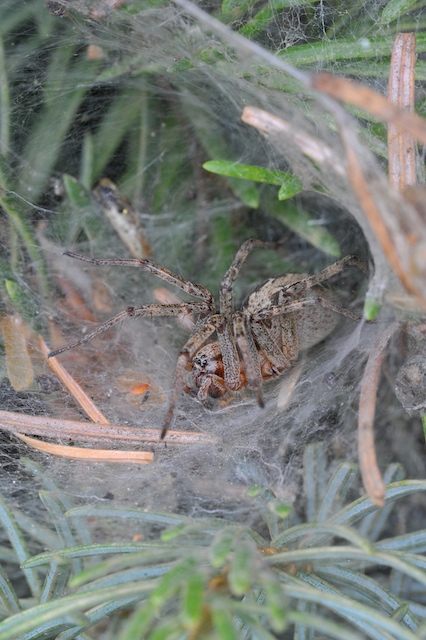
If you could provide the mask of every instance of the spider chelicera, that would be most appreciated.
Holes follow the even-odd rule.
[[[259,406],[263,407],[262,382],[278,377],[296,361],[301,351],[305,351],[326,337],[336,325],[339,314],[358,321],[359,317],[350,311],[332,303],[329,292],[319,285],[345,269],[354,265],[366,274],[367,269],[359,258],[350,254],[314,275],[289,274],[269,279],[251,293],[238,311],[235,307],[233,292],[234,282],[247,256],[256,247],[277,248],[276,244],[249,239],[241,246],[219,287],[219,308],[211,292],[200,285],[186,280],[147,259],[94,259],[67,251],[65,255],[97,265],[140,267],[200,300],[186,301],[175,304],[149,304],[137,307],[130,307],[101,324],[77,341],[48,353],[52,357],[83,344],[127,318],[147,316],[178,316],[190,313],[198,317],[198,322],[193,333],[181,350],[177,360],[174,382],[167,412],[161,433],[163,440],[172,422],[180,387],[189,393],[196,393],[200,401],[206,405],[210,398],[218,398],[229,392],[235,392],[246,386],[254,390]],[[192,386],[184,382],[185,371],[191,371]]]

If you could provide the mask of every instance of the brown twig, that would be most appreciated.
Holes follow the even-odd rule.
[[[346,114],[335,111],[335,116],[339,125],[341,137],[345,150],[348,177],[362,209],[392,268],[408,292],[419,298],[419,293],[413,284],[410,276],[401,259],[401,251],[396,250],[397,233],[391,231],[389,220],[385,220],[381,210],[376,201],[373,184],[372,186],[365,170],[362,165],[362,157],[357,138],[347,125]],[[421,295],[419,300],[424,306],[425,303]]]
[[[426,145],[426,120],[414,113],[405,110],[393,104],[384,96],[364,86],[342,77],[324,73],[313,75],[312,83],[312,87],[342,102],[346,102],[364,110],[380,120],[394,125],[409,132],[415,139]]]
[[[159,429],[155,428],[150,429],[137,427],[130,427],[118,425],[100,425],[95,423],[58,419],[47,416],[34,416],[5,411],[0,411],[0,429],[15,433],[29,434],[44,437],[63,439],[68,438],[89,442],[94,440],[101,441],[109,441],[113,444],[123,443],[133,446],[139,446],[144,443],[149,443],[165,446],[159,439]],[[195,445],[193,444],[208,445],[217,444],[217,440],[200,432],[178,431],[168,431],[168,444]]]
[[[290,138],[296,146],[298,146],[302,153],[317,163],[329,165],[334,171],[340,175],[346,175],[346,170],[340,159],[332,149],[319,140],[303,132],[297,131],[294,126],[280,117],[266,111],[252,106],[248,106],[243,109],[241,118],[243,122],[252,126],[269,135],[284,134]]]
[[[106,425],[110,423],[108,420],[92,400],[66,370],[56,357],[47,358],[50,351],[43,338],[39,335],[39,343],[40,349],[46,358],[49,365],[52,370],[70,392],[78,403],[93,422]]]
[[[414,112],[414,89],[416,53],[416,38],[414,33],[401,33],[396,36],[392,53],[388,86],[388,99],[393,104],[409,112]],[[388,156],[389,178],[390,185],[402,193],[408,186],[416,185],[416,168],[415,164],[416,146],[412,135],[405,129],[391,122],[388,126]]]
[[[9,380],[12,387],[17,391],[27,390],[33,381],[34,373],[32,362],[28,350],[28,326],[21,317],[17,313],[3,316],[0,321],[0,330],[3,334],[7,371]]]
[[[33,448],[49,454],[76,460],[83,460],[93,462],[103,462],[144,464],[153,462],[154,456],[153,452],[104,449],[99,449],[85,448],[56,444],[40,440],[20,434],[14,435]]]
[[[378,467],[374,441],[374,422],[377,393],[381,367],[389,341],[399,327],[399,323],[393,323],[386,327],[370,353],[365,369],[362,381],[360,399],[358,423],[358,438],[359,460],[364,487],[371,500],[379,506],[384,506],[385,487]]]

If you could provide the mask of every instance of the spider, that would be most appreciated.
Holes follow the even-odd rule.
[[[347,309],[338,306],[330,300],[330,294],[319,285],[339,273],[346,267],[354,266],[367,273],[366,267],[359,258],[350,254],[314,275],[290,274],[268,279],[250,294],[239,310],[236,309],[233,294],[234,282],[247,256],[256,247],[277,248],[276,244],[250,239],[242,244],[219,286],[219,308],[211,292],[202,286],[188,281],[147,259],[94,259],[67,251],[65,255],[97,265],[140,267],[199,300],[172,304],[149,304],[137,307],[130,307],[101,324],[77,341],[48,353],[52,357],[86,343],[125,319],[144,316],[177,316],[192,313],[199,318],[193,333],[182,348],[178,357],[170,400],[160,438],[165,437],[173,418],[179,391],[181,387],[188,393],[196,394],[203,405],[209,405],[209,398],[218,398],[229,392],[235,392],[247,386],[255,392],[259,406],[263,407],[262,382],[278,377],[298,359],[300,351],[305,351],[325,338],[337,324],[338,313],[358,322],[359,317]],[[184,378],[186,370],[191,372],[192,384],[186,384]]]

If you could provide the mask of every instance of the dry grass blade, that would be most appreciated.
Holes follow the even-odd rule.
[[[50,351],[43,338],[39,335],[39,346],[49,365],[52,370],[70,392],[84,411],[92,421],[101,424],[109,424],[108,420],[99,409],[92,400],[72,377],[55,357],[47,358]]]
[[[362,209],[367,218],[376,237],[380,243],[385,254],[391,266],[407,290],[414,295],[417,295],[417,291],[413,287],[412,280],[402,264],[399,253],[395,249],[394,234],[392,234],[386,221],[385,221],[380,208],[376,202],[373,186],[370,186],[369,180],[363,168],[360,160],[361,152],[358,145],[358,141],[350,128],[346,126],[346,121],[345,114],[341,114],[343,117],[339,119],[341,138],[344,144],[346,154],[347,174]],[[336,110],[335,115],[339,115]]]
[[[12,315],[6,315],[1,319],[0,328],[3,334],[7,371],[10,383],[16,391],[21,391],[27,389],[31,385],[34,375],[31,359],[28,350],[28,337],[29,331],[27,325],[19,315],[16,314]]]
[[[113,445],[122,444],[138,446],[144,443],[148,443],[165,446],[159,439],[159,428],[151,428],[127,427],[119,425],[100,425],[95,423],[58,419],[47,416],[34,416],[5,411],[0,411],[0,429],[15,433],[28,434],[52,438],[68,438],[88,442],[109,440]],[[217,444],[217,440],[207,435],[198,432],[178,431],[168,431],[168,444],[199,445],[208,445]]]
[[[334,116],[339,127],[341,139],[344,145],[346,156],[347,175],[365,216],[390,265],[408,293],[414,296],[421,309],[426,309],[426,266],[424,260],[424,248],[426,240],[426,224],[415,208],[410,206],[400,195],[398,202],[398,195],[396,191],[391,195],[394,201],[391,208],[385,208],[383,201],[376,197],[375,186],[363,157],[364,150],[353,130],[351,120],[341,107],[336,103],[333,110]]]
[[[388,99],[399,108],[412,112],[414,111],[414,102],[415,94],[414,90],[416,53],[415,54],[416,42],[415,35],[410,32],[396,35],[392,54],[388,87]],[[388,134],[389,179],[391,186],[401,192],[408,187],[416,184],[416,146],[412,135],[403,128],[399,127],[393,123],[389,123]]]
[[[139,451],[115,450],[85,448],[63,445],[46,442],[20,434],[14,434],[21,440],[33,448],[45,453],[75,460],[83,460],[93,462],[103,462],[144,464],[153,462],[154,456],[153,452]]]
[[[389,341],[398,328],[398,323],[391,323],[383,332],[370,353],[363,376],[361,388],[358,424],[358,437],[359,461],[364,487],[371,500],[380,507],[384,505],[385,488],[380,471],[378,467],[374,441],[374,422],[377,393],[381,367]]]
[[[343,77],[335,76],[325,73],[314,75],[312,82],[312,87],[342,102],[346,102],[363,110],[378,118],[380,120],[394,125],[409,132],[415,139],[426,145],[426,120],[414,113],[409,112],[393,104],[384,96],[374,91],[367,87],[354,82]]]
[[[322,164],[328,164],[338,175],[346,175],[345,168],[333,150],[321,141],[305,133],[297,131],[293,125],[279,117],[264,110],[254,107],[249,106],[244,108],[241,118],[243,122],[252,126],[269,135],[284,134],[290,137],[294,144],[298,146],[302,153],[315,162]]]

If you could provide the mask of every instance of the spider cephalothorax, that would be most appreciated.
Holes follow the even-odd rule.
[[[103,323],[76,342],[51,352],[50,357],[83,344],[126,318],[145,316],[176,316],[192,313],[200,318],[195,330],[179,353],[169,406],[161,434],[164,439],[173,417],[180,387],[191,393],[195,392],[202,403],[207,405],[210,398],[217,398],[247,386],[255,391],[259,405],[263,406],[262,383],[278,376],[296,361],[301,351],[305,351],[328,335],[336,325],[338,313],[358,321],[356,314],[334,304],[319,285],[349,266],[355,266],[366,273],[366,266],[355,256],[347,256],[314,275],[290,274],[269,279],[250,294],[240,310],[235,309],[233,285],[244,261],[254,248],[277,246],[250,238],[241,246],[220,285],[218,307],[211,292],[200,285],[187,281],[146,259],[100,260],[66,252],[66,255],[98,265],[115,265],[141,267],[200,300],[173,304],[152,304],[129,308]],[[190,372],[191,384],[185,384],[184,379],[186,370]]]

